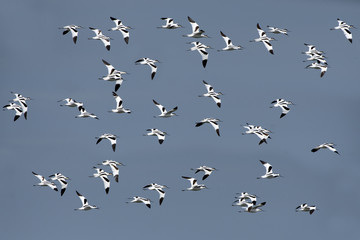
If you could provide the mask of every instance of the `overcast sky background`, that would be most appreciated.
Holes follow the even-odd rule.
[[[0,72],[1,76],[0,100],[4,106],[12,97],[11,90],[31,98],[27,121],[22,117],[14,123],[12,111],[1,111],[0,118],[2,128],[0,140],[1,166],[0,183],[1,193],[0,218],[2,239],[98,239],[102,237],[128,239],[304,239],[356,239],[360,222],[359,159],[359,104],[360,2],[356,1],[167,1],[13,1],[5,0],[0,8],[1,36]],[[132,113],[120,115],[106,112],[116,106],[112,94],[115,84],[98,80],[107,73],[102,58],[119,70],[130,72],[118,93]],[[212,47],[206,69],[202,67],[200,54],[186,51],[191,46],[185,43],[193,40],[181,36],[192,31],[186,16],[192,17],[211,38],[198,40]],[[106,159],[113,159],[127,165],[120,168],[119,184],[112,177],[109,195],[105,194],[101,180],[87,177],[93,173],[92,167]],[[305,69],[304,43],[314,44],[326,53],[329,68],[324,77],[320,79],[320,70]],[[72,179],[64,196],[47,188],[33,187],[38,181],[31,171],[47,176],[59,171]],[[235,193],[244,191],[259,195],[259,202],[266,201],[263,212],[255,214],[238,212],[240,208],[231,206]],[[267,25],[289,28],[289,36],[275,35],[274,56],[268,53],[262,43],[248,42],[258,36],[256,28],[257,22],[265,30]],[[199,192],[182,192],[190,183],[180,176],[202,177],[189,169],[205,165],[219,169],[203,182],[210,188]],[[88,111],[96,114],[101,119],[75,119],[78,110],[59,106],[58,100],[69,97],[82,101]],[[241,125],[247,122],[272,130],[268,144],[258,145],[259,139],[253,135],[241,135],[245,130]],[[107,32],[114,25],[109,16],[118,18],[131,27],[129,44],[125,45],[120,32]],[[223,92],[221,110],[211,99],[197,97],[206,91],[202,79],[211,84],[215,90]],[[286,117],[279,119],[282,110],[268,108],[275,98],[285,98],[296,103]],[[337,23],[337,17],[357,27],[353,31],[353,44],[349,43],[340,30],[330,31]],[[94,35],[88,27],[98,28],[112,38],[111,51],[107,51],[101,42],[87,40]],[[169,186],[162,206],[158,206],[158,193],[151,191],[143,191],[142,187],[152,182]],[[160,113],[151,100],[156,100],[169,109],[178,105],[177,117],[166,119],[152,118]],[[134,65],[135,60],[146,57],[160,60],[155,78],[150,80],[150,67]],[[285,177],[271,180],[255,179],[265,173],[259,159],[272,163],[274,171]],[[221,29],[234,43],[246,47],[242,51],[216,52],[225,45],[219,33]],[[207,117],[221,118],[219,138],[209,124],[195,129],[195,122]],[[77,45],[73,44],[70,34],[63,36],[59,27],[71,24],[81,25]],[[72,210],[81,206],[75,190],[87,197],[90,203],[99,206],[99,210],[80,212]],[[105,133],[119,135],[117,150],[113,153],[108,140],[96,145],[95,137]],[[155,137],[142,137],[148,128],[158,128],[170,134],[161,146]],[[171,17],[186,28],[173,30],[157,29],[163,22],[160,17]],[[325,142],[335,142],[340,155],[324,150],[312,154],[311,148]],[[126,204],[128,198],[137,195],[152,199],[153,205],[150,210],[142,204]],[[305,202],[321,209],[312,215],[295,212],[295,207]]]

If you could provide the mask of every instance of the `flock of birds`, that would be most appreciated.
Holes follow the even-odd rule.
[[[108,61],[102,60],[107,69],[107,75],[98,79],[115,83],[115,88],[112,93],[117,106],[108,112],[130,114],[132,110],[124,108],[122,99],[117,93],[123,82],[123,76],[128,72],[116,70]],[[110,167],[111,173],[94,166],[95,173],[90,177],[101,179],[104,185],[105,193],[108,194],[110,189],[110,181],[109,176],[114,176],[115,182],[119,182],[119,167],[125,164],[112,160],[104,160],[100,165]],[[237,194],[233,206],[239,206],[246,212],[254,213],[261,212],[266,202],[257,203],[257,195],[245,192]],[[307,61],[314,61],[305,68],[320,69],[322,78],[327,70],[327,63],[322,51],[317,50],[315,46],[305,43],[309,50],[302,53],[308,56]],[[40,181],[36,186],[43,186],[48,187],[58,192],[58,187],[53,181],[59,181],[61,196],[66,192],[69,178],[58,172],[49,176],[52,181],[39,174],[32,172]],[[17,121],[22,115],[27,119],[28,106],[27,101],[32,99],[12,92],[16,96],[11,102],[3,107],[4,110],[15,110],[15,116],[13,121]],[[71,98],[66,98],[59,101],[64,103],[59,105],[77,109],[79,113],[75,118],[88,118],[99,119],[98,116],[86,110],[83,103]],[[243,127],[247,130],[242,135],[255,134],[260,140],[259,145],[267,142],[272,132],[262,127],[246,123]],[[257,24],[258,37],[250,42],[262,42],[269,53],[274,55],[274,51],[271,41],[276,39],[267,36],[266,32]],[[129,44],[130,35],[129,31],[131,27],[125,25],[118,18],[109,17],[116,25],[108,31],[120,31],[126,44]],[[202,67],[206,67],[209,55],[207,51],[210,47],[198,41],[194,41],[189,43],[194,45],[188,51],[198,51],[202,59]],[[198,97],[210,97],[220,109],[222,92],[216,92],[210,84],[203,80],[207,92]],[[209,37],[205,33],[192,18],[187,17],[193,32],[182,36],[196,39]],[[281,107],[281,119],[290,112],[290,105],[295,105],[290,101],[279,98],[271,102],[271,107]],[[155,190],[159,195],[159,206],[163,203],[167,186],[154,183],[143,186],[143,190]],[[168,118],[176,116],[177,106],[169,110],[153,99],[154,105],[160,110],[160,114],[153,117]],[[110,37],[104,35],[100,29],[89,27],[95,34],[90,40],[101,40],[107,50],[110,51]],[[350,31],[354,26],[347,24],[338,18],[338,25],[330,30],[341,30],[347,39],[352,43],[352,35]],[[155,77],[157,70],[156,63],[160,61],[147,58],[141,58],[134,63],[151,67],[151,80]],[[265,167],[265,174],[258,179],[271,179],[281,177],[280,173],[274,173],[271,163],[260,160],[261,164]],[[205,118],[195,123],[196,128],[208,123],[213,127],[217,135],[220,136],[219,119],[211,118]],[[220,30],[220,34],[227,46],[217,51],[224,51],[243,50],[242,46],[233,44],[229,37]],[[197,179],[193,177],[181,176],[190,182],[190,186],[182,191],[198,191],[208,188],[203,184],[199,184]],[[96,137],[96,145],[105,139],[109,140],[112,149],[115,153],[117,136],[109,132]],[[147,133],[143,136],[156,136],[160,145],[164,142],[167,133],[156,128],[146,129]],[[71,32],[73,43],[77,43],[79,29],[84,28],[76,25],[68,25],[63,27],[63,35]],[[99,209],[94,205],[90,205],[86,198],[76,190],[76,195],[80,198],[82,205],[74,210],[84,210]],[[206,166],[201,166],[191,171],[203,172],[202,182],[218,169]],[[158,28],[165,29],[173,29],[184,28],[179,24],[174,22],[173,18],[160,18],[167,22]],[[151,209],[151,200],[144,197],[136,196],[129,199],[128,203],[142,203]],[[339,154],[333,143],[323,143],[310,150],[316,152],[321,149],[327,149],[335,153]],[[318,207],[304,203],[296,207],[296,211],[313,213]],[[268,26],[268,33],[288,35],[289,30],[270,26]]]

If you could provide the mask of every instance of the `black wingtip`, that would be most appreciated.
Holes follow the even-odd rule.
[[[285,116],[287,114],[282,113],[280,117],[281,118]]]
[[[127,45],[129,42],[129,37],[125,37],[124,40]]]
[[[112,149],[115,153],[116,148],[116,144],[112,144]]]
[[[151,205],[150,204],[146,204],[147,207],[150,208],[151,208]]]
[[[205,68],[207,64],[207,60],[203,60],[202,63],[203,67]]]
[[[352,43],[352,39],[348,39],[350,43]]]
[[[156,72],[152,72],[151,75],[151,79],[153,80],[155,76]]]
[[[159,144],[161,144],[165,141],[163,139],[159,139]]]
[[[66,188],[62,188],[64,189],[61,189],[61,196],[63,196],[63,195],[66,190]]]
[[[159,205],[161,205],[164,199],[165,198],[160,198],[159,201]]]
[[[19,115],[15,115],[13,122],[14,121],[15,122],[20,116]]]
[[[219,137],[220,135],[219,129],[216,129],[216,132]]]
[[[110,45],[107,45],[106,48],[109,52],[110,50]]]
[[[106,188],[105,191],[107,195],[109,192],[109,188]]]
[[[220,109],[221,107],[221,103],[217,103],[217,105]]]
[[[76,36],[72,38],[74,39],[73,40],[74,44],[76,44],[77,40],[77,36]]]
[[[273,56],[274,54],[273,50],[269,50],[269,51]]]
[[[119,182],[119,176],[117,175],[114,176],[116,182]]]

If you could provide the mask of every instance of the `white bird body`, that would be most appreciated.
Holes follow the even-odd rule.
[[[320,149],[324,149],[326,148],[335,153],[339,154],[339,153],[334,146],[336,145],[332,143],[324,143],[322,144],[321,144],[311,150],[313,152],[315,152],[319,150]]]
[[[122,74],[123,75],[128,73],[124,71],[122,71],[116,70],[111,64],[104,60],[102,60],[106,67],[107,67],[108,73],[107,75],[102,77],[103,78],[98,78],[101,80],[108,81],[112,82],[115,81],[115,92],[118,90],[123,82]]]
[[[10,110],[14,110],[15,112],[14,121],[15,121],[19,118],[20,118],[23,113],[22,108],[21,106],[15,103],[10,103],[8,104],[4,106],[3,105],[3,110],[7,110],[6,109]]]
[[[142,197],[136,196],[135,197],[134,196],[130,202],[131,203],[143,203],[149,208],[151,208],[151,203],[150,199]]]
[[[75,25],[69,25],[61,27],[58,29],[64,29],[63,34],[63,35],[67,34],[70,31],[72,35],[72,37],[74,44],[76,44],[78,36],[78,32],[77,29],[83,28],[83,27]]]
[[[282,110],[282,115],[281,113],[280,118],[284,117],[290,110],[289,105],[293,105],[294,104],[290,101],[286,101],[285,99],[277,99],[273,101],[270,103],[274,105],[271,107],[280,107]]]
[[[209,176],[210,176],[213,171],[218,170],[216,169],[211,167],[205,166],[200,166],[200,167],[195,169],[191,169],[191,170],[195,170],[195,174],[201,171],[202,171],[204,172],[204,176],[203,174],[202,180],[204,180]]]
[[[306,68],[319,69],[321,70],[320,77],[323,77],[326,72],[328,67],[327,64],[325,64],[321,63],[318,59],[317,62],[314,62],[307,66],[306,67]]]
[[[96,143],[96,144],[100,143],[102,139],[106,139],[110,141],[113,151],[115,152],[116,148],[116,140],[117,136],[113,134],[107,133],[105,133],[98,137],[95,138],[98,139]]]
[[[159,194],[159,205],[161,205],[164,199],[165,195],[165,191],[163,189],[168,187],[165,185],[160,185],[156,183],[152,183],[143,187],[144,191],[145,189],[152,190],[156,190]]]
[[[27,115],[28,107],[26,102],[27,100],[31,100],[31,98],[22,96],[22,95],[17,93],[11,92],[12,93],[16,96],[15,97],[12,101],[17,102],[19,103],[21,107],[21,111],[24,116],[25,119],[27,119]],[[17,120],[16,116],[22,116],[19,113],[17,108],[15,108],[16,114],[14,120],[15,121]]]
[[[219,127],[218,122],[222,122],[221,121],[220,119],[210,118],[206,118],[202,120],[198,122],[197,121],[195,127],[198,127],[206,123],[210,123],[211,125],[215,130],[218,136],[220,136]]]
[[[125,166],[121,163],[113,160],[105,160],[100,164],[97,165],[106,165],[110,166],[111,170],[112,170],[112,174],[114,177],[116,182],[118,182],[119,174],[119,170],[118,166]]]
[[[167,18],[164,17],[160,19],[166,21],[166,24],[161,26],[161,27],[158,28],[169,29],[173,29],[182,28],[184,27],[177,23],[174,23],[173,18]]]
[[[131,29],[131,27],[125,26],[122,22],[122,21],[116,18],[112,17],[109,18],[114,22],[116,26],[110,29],[110,31],[120,31],[122,34],[124,40],[127,45],[129,41],[129,33],[128,29]]]
[[[94,32],[97,35],[91,38],[88,39],[91,40],[101,40],[107,50],[110,51],[110,37],[103,35],[101,30],[99,29],[94,28],[90,27],[88,28]]]
[[[193,51],[197,50],[201,56],[202,60],[202,64],[204,68],[206,67],[208,59],[208,55],[209,55],[207,51],[205,50],[208,48],[212,48],[208,46],[206,46],[206,45],[199,42],[190,42],[195,45],[193,46],[195,47],[190,48],[191,51]]]
[[[192,33],[186,35],[182,35],[185,37],[198,38],[207,38],[208,36],[204,34],[205,31],[201,29],[200,28],[198,24],[190,17],[188,15],[188,21],[190,22],[192,29]]]
[[[81,107],[83,108],[79,109],[80,113],[79,115],[75,116],[75,118],[86,118],[90,117],[91,118],[99,120],[97,119],[99,119],[95,114],[87,112],[85,108]]]
[[[112,92],[116,102],[116,108],[111,110],[111,112],[118,113],[126,113],[130,114],[132,110],[124,108],[123,106],[123,102],[121,98],[120,97],[119,95],[114,92]]]
[[[77,191],[76,192],[82,203],[82,206],[79,208],[73,210],[79,210],[86,211],[94,209],[98,209],[99,208],[94,205],[91,205],[89,204],[87,199]]]
[[[215,92],[212,86],[203,80],[203,82],[207,90],[207,93],[200,95],[198,96],[201,97],[211,97],[215,102],[220,109],[221,106],[221,99],[219,97],[220,95],[224,95],[220,92]]]
[[[104,187],[106,194],[110,193],[109,192],[110,185],[110,181],[107,176],[112,175],[111,173],[106,172],[102,169],[96,167],[92,167],[96,170],[96,173],[92,174],[94,175],[89,177],[99,178],[98,177],[103,181]]]
[[[172,109],[168,111],[167,111],[165,107],[157,102],[158,101],[153,100],[153,103],[158,107],[161,112],[161,114],[157,116],[163,118],[168,118],[173,116],[177,116],[176,115],[175,111],[179,108],[177,106]]]
[[[295,210],[298,212],[299,211],[305,212],[309,212],[310,216],[315,210],[317,210],[316,206],[315,205],[311,206],[310,206],[306,203],[299,205]]]
[[[167,133],[160,130],[156,128],[152,128],[154,129],[148,129],[146,130],[151,132],[146,133],[145,136],[157,136],[159,143],[160,144],[162,144],[163,143],[165,139],[165,135],[167,135]]]
[[[151,68],[151,78],[153,81],[153,77],[154,78],[157,71],[157,65],[156,67],[155,63],[160,61],[157,60],[154,60],[149,58],[142,58],[138,60],[134,63],[136,64],[147,65]]]
[[[60,102],[64,101],[66,102],[65,104],[61,104],[60,106],[75,107],[77,107],[79,111],[83,108],[83,104],[82,102],[78,102],[75,100],[71,98],[66,98],[62,100],[57,101]]]
[[[283,34],[288,36],[288,30],[286,29],[275,27],[271,26],[267,26],[269,30],[269,32],[276,34]]]
[[[266,202],[262,202],[262,203],[255,205],[251,203],[252,204],[248,204],[250,205],[248,206],[243,207],[245,212],[254,213],[255,213],[259,212],[264,211],[260,208],[266,204]]]
[[[203,189],[208,188],[203,184],[198,184],[196,179],[194,178],[183,176],[181,177],[188,180],[189,180],[191,185],[190,187],[182,191],[188,190],[189,191],[199,191]]]
[[[225,51],[242,50],[243,48],[243,47],[239,45],[233,45],[233,44],[230,38],[227,36],[221,31],[220,32],[220,33],[224,40],[226,44],[226,47],[225,47],[218,51]]]
[[[268,51],[269,53],[274,54],[272,45],[271,45],[270,41],[276,39],[267,36],[265,32],[265,31],[262,30],[258,22],[257,27],[257,29],[259,36],[260,37],[253,40],[251,41],[254,42],[262,42]]]
[[[56,180],[60,183],[61,187],[61,196],[63,195],[66,190],[66,189],[68,185],[67,181],[65,181],[69,179],[69,178],[60,173],[55,173],[55,174],[48,176],[52,179],[51,180],[55,181]]]
[[[40,180],[40,183],[39,183],[33,186],[45,186],[49,187],[55,191],[59,191],[58,190],[55,184],[54,183],[47,180],[43,176],[38,174],[34,172],[32,172],[35,176],[36,177]]]
[[[259,145],[260,145],[265,142],[266,143],[268,142],[266,141],[269,137],[271,140],[270,133],[271,131],[268,130],[261,127],[262,126],[249,125],[247,122],[247,125],[242,126],[247,129],[248,129],[245,133],[241,133],[244,135],[245,134],[255,134],[258,138],[259,136],[260,140]]]
[[[272,169],[272,165],[264,161],[260,160],[261,164],[265,167],[266,171],[266,173],[260,177],[258,177],[258,179],[262,178],[263,179],[270,179],[280,177],[281,175],[277,173],[273,173]]]
[[[351,43],[352,43],[352,34],[350,30],[350,28],[354,28],[354,26],[353,25],[349,25],[343,21],[338,18],[337,20],[338,22],[338,26],[332,28],[329,30],[338,30],[340,29],[343,33],[347,40]]]

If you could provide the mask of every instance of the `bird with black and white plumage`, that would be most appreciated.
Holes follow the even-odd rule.
[[[87,112],[85,108],[83,107],[82,107],[79,109],[80,113],[79,115],[75,116],[75,118],[88,118],[88,117],[99,120],[99,119],[95,114]]]
[[[123,166],[125,165],[121,163],[113,160],[105,160],[101,163],[97,165],[106,165],[110,166],[111,170],[112,170],[112,174],[114,177],[116,182],[118,182],[119,176],[119,170],[118,166]]]
[[[268,28],[270,33],[279,34],[283,34],[287,36],[288,36],[288,34],[289,30],[284,28],[280,28],[267,25],[267,29]]]
[[[256,205],[251,203],[250,203],[246,206],[243,207],[244,211],[244,212],[255,213],[263,211],[261,208],[262,207],[267,204],[265,203],[267,202],[263,202],[261,203]],[[239,212],[241,212],[240,210]]]
[[[116,148],[117,136],[113,134],[109,133],[105,133],[98,137],[96,137],[97,141],[96,144],[100,143],[103,139],[106,139],[110,141],[112,148],[112,149],[115,153]]]
[[[116,104],[116,108],[111,110],[111,111],[108,112],[121,113],[126,113],[130,114],[132,110],[124,108],[123,106],[123,102],[119,95],[117,93],[113,92],[112,92],[114,99],[115,97]]]
[[[195,178],[190,177],[182,176],[182,178],[187,179],[190,183],[190,187],[183,190],[181,191],[199,191],[203,189],[208,188],[203,184],[199,184],[197,183],[197,179]]]
[[[221,105],[221,99],[219,97],[220,95],[224,95],[220,92],[215,92],[212,86],[205,81],[203,79],[203,82],[207,90],[207,93],[200,95],[198,96],[201,97],[211,97],[215,102],[216,104],[220,109]]]
[[[269,53],[274,54],[273,49],[273,47],[270,42],[271,40],[275,40],[276,39],[267,36],[264,30],[262,30],[258,22],[257,25],[257,29],[259,36],[260,37],[250,41],[251,42],[262,42],[266,48]]]
[[[313,214],[314,211],[317,210],[318,210],[316,206],[314,205],[311,206],[306,203],[304,203],[302,204],[297,207],[296,207],[295,211],[297,212],[301,211],[299,212],[309,212],[310,215]]]
[[[31,98],[29,97],[25,97],[21,94],[13,92],[10,92],[15,95],[15,98],[11,100],[19,103],[21,107],[22,113],[23,114],[25,119],[27,120],[27,118],[28,106],[26,101],[31,100]]]
[[[110,185],[110,181],[108,177],[109,175],[113,175],[112,174],[107,172],[100,168],[94,167],[93,167],[96,171],[96,173],[95,173],[91,176],[88,177],[101,178],[102,182],[103,180],[104,188],[107,195],[109,192]]]
[[[193,51],[197,50],[201,56],[202,60],[202,64],[204,68],[206,67],[208,59],[208,55],[209,55],[206,49],[210,48],[212,48],[208,46],[199,42],[192,42],[190,43],[195,45],[191,48],[189,50]]]
[[[191,25],[192,29],[192,32],[189,34],[183,35],[184,37],[197,38],[208,38],[208,36],[204,34],[205,32],[204,30],[200,29],[199,25],[190,17],[188,15],[188,20]]]
[[[249,134],[255,134],[258,138],[259,136],[260,140],[259,145],[260,145],[263,143],[267,143],[267,140],[268,138],[271,139],[270,135],[271,131],[261,127],[262,126],[249,125],[251,124],[245,123],[247,124],[242,126],[247,129],[249,129],[244,133],[242,133],[242,135]]]
[[[162,189],[167,188],[169,188],[165,185],[161,185],[156,183],[152,183],[150,184],[149,184],[143,187],[144,190],[148,189],[149,190],[156,190],[159,194],[159,205],[161,205],[164,199],[165,195],[165,191]]]
[[[64,35],[65,35],[69,32],[71,32],[72,37],[74,44],[76,44],[78,36],[78,31],[77,29],[83,28],[83,27],[75,25],[71,24],[73,25],[68,25],[61,27],[58,28],[60,29],[64,29],[63,34]]]
[[[195,174],[201,171],[205,172],[204,173],[203,178],[202,176],[202,180],[204,180],[211,175],[212,172],[217,170],[218,169],[214,168],[203,165],[204,166],[201,166],[195,169],[191,168],[191,170],[195,171]]]
[[[157,65],[156,67],[155,63],[160,61],[156,60],[155,60],[145,57],[147,58],[142,58],[137,60],[136,62],[135,60],[135,64],[148,65],[151,69],[151,79],[153,80],[157,71]]]
[[[54,181],[56,180],[60,183],[61,187],[61,195],[62,197],[67,188],[68,184],[66,180],[69,180],[69,178],[60,173],[56,173],[54,174],[49,176],[50,179]]]
[[[94,28],[90,27],[88,28],[92,31],[97,35],[95,36],[87,39],[92,40],[101,40],[107,50],[110,51],[110,40],[111,38],[107,36],[103,35],[102,31],[99,29]]]
[[[129,42],[129,34],[130,36],[128,29],[132,29],[131,27],[127,26],[124,25],[121,20],[118,19],[113,17],[110,17],[110,19],[114,22],[116,26],[108,30],[111,31],[120,31],[122,34],[124,40],[127,45]]]
[[[55,191],[58,191],[57,186],[55,185],[56,184],[45,179],[45,177],[41,175],[34,172],[32,172],[36,178],[37,177],[40,181],[41,182],[33,186],[45,186],[49,187]]]
[[[321,144],[311,149],[311,152],[316,152],[321,149],[329,149],[331,151],[340,155],[339,153],[334,146],[336,145],[333,143],[324,143],[322,144]]]
[[[124,79],[123,80],[122,75],[127,74],[127,72],[123,71],[116,70],[111,64],[104,60],[101,61],[105,64],[105,65],[108,71],[108,73],[107,75],[100,78],[98,79],[101,80],[113,82],[115,81],[115,92],[120,88],[122,84]]]
[[[151,200],[147,198],[136,196],[128,199],[132,199],[131,200],[130,202],[125,202],[128,203],[141,203],[145,204],[148,208],[151,208]]]
[[[282,114],[281,112],[280,118],[284,117],[290,110],[289,105],[295,105],[290,101],[286,101],[285,99],[279,98],[280,99],[276,99],[270,103],[274,105],[269,108],[276,107],[280,107],[282,110]]]
[[[76,192],[76,193],[80,199],[82,203],[82,206],[79,208],[73,210],[77,210],[86,211],[94,209],[99,209],[98,207],[94,205],[90,205],[87,199],[77,191]]]
[[[221,31],[220,30],[220,34],[224,40],[226,44],[226,47],[225,47],[220,50],[217,51],[225,51],[242,50],[243,48],[243,47],[239,45],[234,45],[229,37],[226,35]]]
[[[337,17],[338,24],[339,25],[330,29],[331,30],[336,30],[340,29],[343,33],[348,41],[351,43],[352,43],[352,34],[350,30],[350,28],[356,28],[352,25],[349,25],[345,22],[341,20],[338,18]]]
[[[183,26],[177,23],[174,23],[174,22],[173,18],[164,17],[160,19],[166,21],[165,25],[163,25],[157,28],[168,29],[172,29],[183,28]]]
[[[175,112],[178,108],[177,106],[168,111],[167,111],[165,107],[157,102],[157,101],[153,99],[153,103],[158,107],[161,112],[161,114],[156,117],[159,117],[164,118],[168,118],[173,116],[177,116]],[[155,117],[157,116],[153,116]]]
[[[277,173],[273,173],[273,172],[272,168],[273,169],[272,165],[267,162],[266,162],[262,160],[260,160],[261,164],[265,167],[266,171],[267,172],[263,175],[257,178],[258,179],[270,179],[280,177],[281,175]]]
[[[220,135],[219,126],[218,122],[222,122],[221,121],[220,119],[212,118],[204,118],[204,119],[198,122],[196,122],[195,127],[197,127],[201,126],[206,123],[212,124],[210,125],[213,127],[219,137]]]
[[[316,62],[314,62],[304,68],[317,69],[319,69],[321,71],[320,76],[321,77],[323,77],[326,72],[328,68],[328,65],[326,64],[321,63],[318,59]]]
[[[20,118],[23,113],[22,111],[22,107],[19,105],[15,103],[12,103],[12,102],[8,104],[3,106],[3,110],[13,110],[15,111],[15,115],[13,121],[15,121]]]
[[[236,193],[236,197],[234,198],[239,199],[236,201],[242,201],[240,202],[245,201],[250,202],[254,204],[256,204],[257,198],[258,198],[257,195],[248,193],[246,192],[242,192],[240,193]]]
[[[83,103],[81,102],[77,102],[75,99],[71,98],[64,98],[66,99],[58,100],[58,102],[65,102],[65,104],[60,104],[60,106],[75,107],[77,107],[79,111],[83,108]]]
[[[159,143],[160,144],[162,144],[163,143],[165,139],[165,135],[169,135],[167,133],[160,130],[156,128],[151,128],[153,129],[149,129],[145,130],[150,132],[147,133],[143,135],[146,136],[157,136]]]
[[[325,58],[327,58],[323,55],[318,53],[313,53],[309,52],[305,54],[309,57],[305,60],[303,60],[303,62],[310,61],[318,61],[322,64],[328,65],[327,64],[327,62]]]
[[[302,52],[302,54],[305,54],[311,56],[311,54],[316,54],[323,55],[324,53],[324,52],[317,49],[316,50],[316,46],[312,44],[304,43],[304,45],[308,47],[308,50],[306,52]]]

